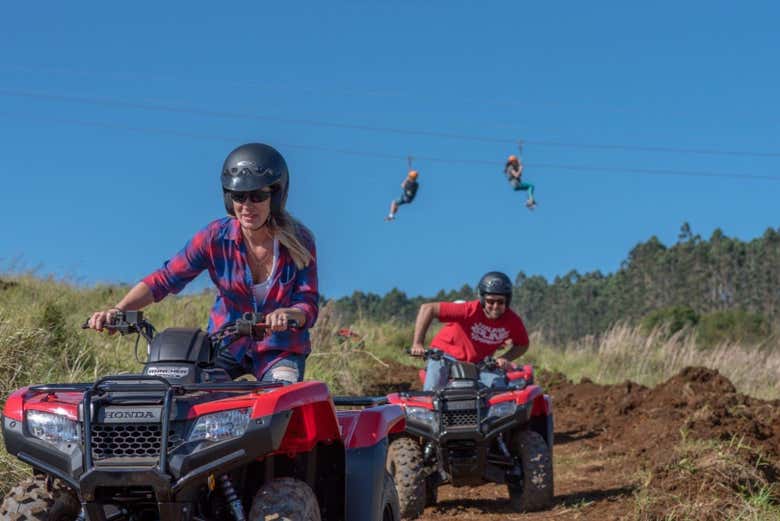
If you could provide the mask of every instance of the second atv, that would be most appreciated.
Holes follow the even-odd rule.
[[[489,357],[479,364],[456,361],[439,350],[429,349],[424,356],[444,360],[448,368],[449,380],[443,388],[430,392],[404,392],[387,395],[388,403],[402,406],[406,413],[406,430],[402,433],[392,434],[387,465],[396,482],[403,519],[412,519],[420,515],[425,506],[436,504],[438,486],[447,483],[456,486],[474,486],[489,482],[506,484],[512,508],[518,511],[534,511],[549,508],[553,501],[553,416],[551,399],[533,380],[533,369],[529,365],[506,372],[506,388],[488,388],[478,380],[481,370],[499,371],[496,361]]]

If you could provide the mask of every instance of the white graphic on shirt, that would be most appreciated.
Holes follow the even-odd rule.
[[[510,334],[509,330],[505,328],[493,328],[480,323],[476,323],[471,326],[471,336],[472,340],[491,345],[503,344],[506,339],[509,338]]]

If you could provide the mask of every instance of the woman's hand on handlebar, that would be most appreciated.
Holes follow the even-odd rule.
[[[298,327],[305,322],[305,316],[302,311],[301,311],[296,308],[280,308],[266,315],[265,316],[265,323],[271,331],[284,331],[292,327]]]
[[[121,311],[121,310],[115,307],[107,310],[94,312],[87,322],[87,326],[98,331],[102,331],[105,325],[112,323],[117,313]],[[109,329],[109,334],[114,334],[114,330]]]
[[[113,308],[103,311],[97,311],[86,321],[86,327],[102,331],[105,326],[112,323],[117,313],[129,310],[140,310],[154,301],[154,297],[150,288],[143,282],[138,282]],[[109,333],[113,334],[115,331],[109,328]]]

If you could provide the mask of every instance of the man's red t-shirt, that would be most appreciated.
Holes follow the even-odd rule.
[[[502,348],[507,339],[511,339],[514,345],[526,346],[529,342],[528,334],[522,321],[518,315],[510,309],[506,310],[500,318],[493,320],[486,317],[479,300],[462,303],[453,303],[443,302],[439,304],[439,320],[446,323],[442,329],[437,333],[431,343],[431,347],[439,349],[462,361],[466,361],[474,363],[482,360],[487,356],[492,356],[496,350]]]

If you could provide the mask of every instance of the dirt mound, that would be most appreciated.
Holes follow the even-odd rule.
[[[374,372],[375,377],[372,382],[364,386],[365,394],[371,396],[380,396],[395,392],[414,390],[421,390],[422,388],[419,377],[419,369],[417,368],[405,365],[392,360],[384,360],[385,366],[379,366]]]
[[[764,493],[779,499],[778,466],[780,462],[780,403],[763,401],[738,393],[731,382],[716,370],[699,367],[689,367],[652,389],[629,382],[616,385],[598,385],[586,380],[576,384],[565,382],[551,387],[556,406],[556,421],[563,421],[580,435],[596,436],[608,445],[608,453],[627,456],[633,463],[638,476],[651,476],[644,489],[643,515],[650,519],[666,519],[670,514],[687,519],[730,519],[744,501],[745,495]]]
[[[567,420],[577,424],[582,429],[592,432],[601,431],[609,438],[631,445],[639,452],[654,451],[656,447],[679,440],[681,430],[696,438],[727,441],[736,437],[774,457],[780,456],[780,405],[778,401],[766,402],[738,393],[731,382],[716,370],[690,366],[665,382],[652,389],[628,381],[618,385],[598,385],[586,379],[577,384],[567,381],[555,383],[546,389],[553,397],[557,413],[561,409],[565,410]],[[561,414],[556,414],[556,419],[561,420]]]
[[[731,382],[714,370],[702,368],[686,368],[679,374],[654,389],[649,398],[667,404],[675,404],[684,416],[683,428],[696,438],[728,441],[735,437],[776,459],[780,456],[780,401],[769,402],[755,399],[737,392]]]

